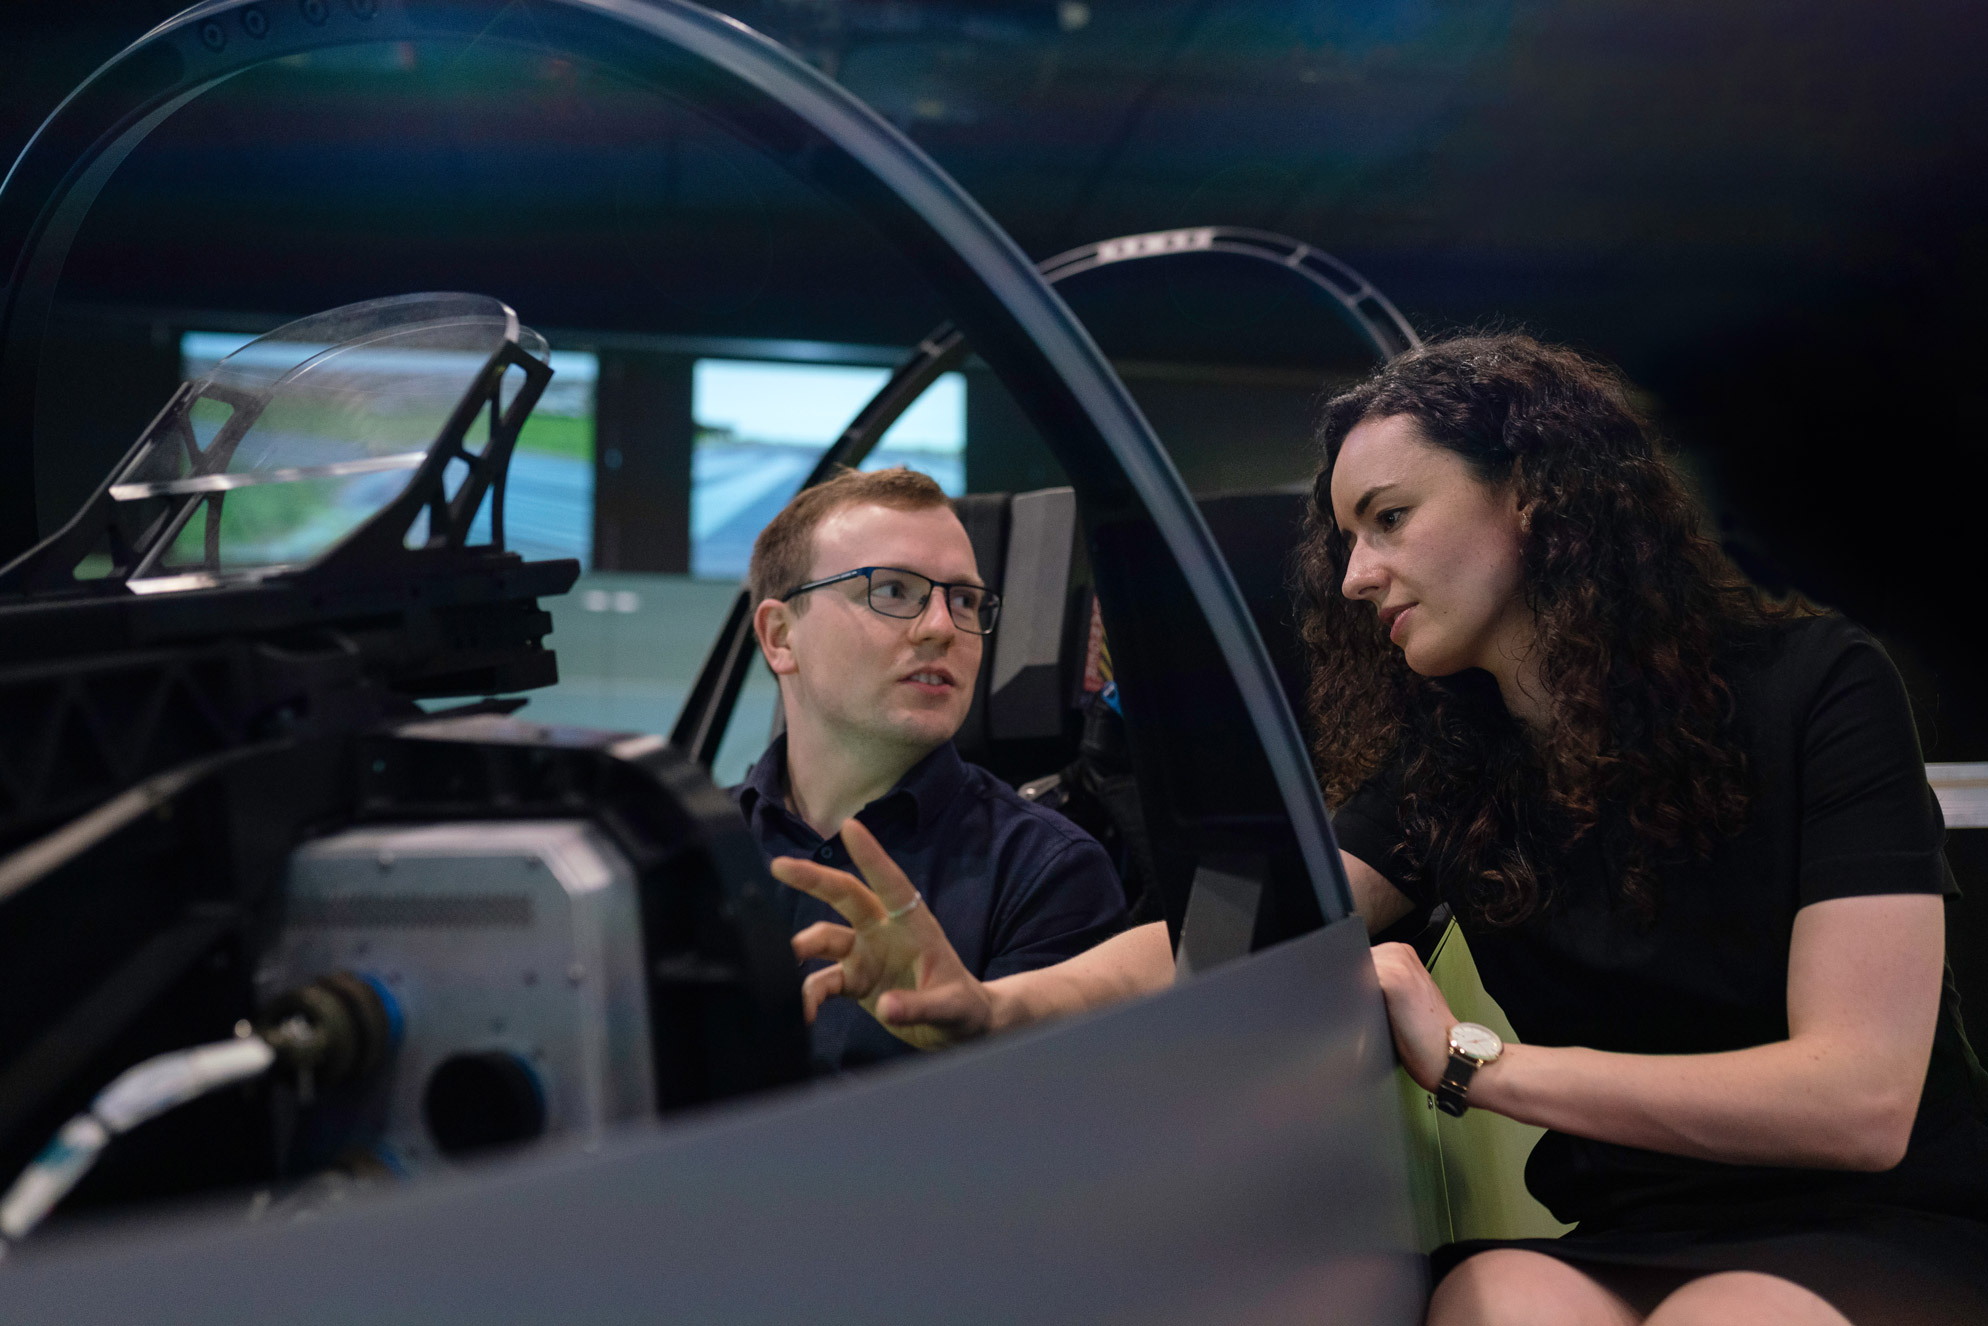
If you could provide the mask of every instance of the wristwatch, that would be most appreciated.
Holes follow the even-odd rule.
[[[1435,1089],[1434,1097],[1437,1108],[1454,1117],[1461,1117],[1467,1110],[1469,1085],[1476,1071],[1500,1058],[1504,1047],[1501,1038],[1489,1028],[1476,1023],[1462,1022],[1450,1028],[1448,1041],[1450,1056],[1445,1070]]]

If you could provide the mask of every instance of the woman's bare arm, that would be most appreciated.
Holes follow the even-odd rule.
[[[1407,915],[1414,905],[1411,899],[1392,884],[1378,871],[1360,859],[1342,850],[1341,856],[1353,897],[1355,908],[1365,921],[1370,935],[1380,933]]]
[[[1939,1005],[1944,955],[1944,911],[1938,895],[1904,894],[1833,899],[1802,908],[1794,924],[1788,983],[1788,1040],[1730,1052],[1666,1056],[1518,1045],[1473,1077],[1470,1103],[1525,1122],[1603,1141],[1723,1162],[1876,1170],[1891,1168],[1904,1154],[1926,1073]],[[1447,1062],[1447,1030],[1455,1021],[1432,980],[1406,945],[1385,945],[1374,953],[1402,1060],[1416,1081],[1432,1089]]]

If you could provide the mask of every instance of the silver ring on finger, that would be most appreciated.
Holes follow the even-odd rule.
[[[922,893],[915,892],[912,900],[900,907],[886,911],[884,920],[889,921],[895,921],[917,909],[923,902]]]

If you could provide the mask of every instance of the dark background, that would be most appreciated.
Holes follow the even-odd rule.
[[[1954,2],[1631,0],[1100,0],[1087,6],[1020,0],[739,0],[731,12],[796,49],[895,121],[961,181],[1035,258],[1117,234],[1210,222],[1268,227],[1318,244],[1362,269],[1424,330],[1519,326],[1615,360],[1636,379],[1701,478],[1734,551],[1758,579],[1835,604],[1881,635],[1909,680],[1929,759],[1988,759],[1988,722],[1971,635],[1982,559],[1977,476],[1988,393],[1983,211],[1988,7]],[[646,91],[618,87],[532,48],[531,5],[511,4],[475,49],[382,48],[244,75],[171,120],[113,180],[74,251],[45,372],[64,388],[44,431],[44,523],[126,443],[171,387],[179,326],[252,327],[371,295],[426,288],[488,289],[567,344],[644,336],[795,337],[874,346],[910,345],[944,310],[865,228]],[[1358,370],[1359,348],[1295,294],[1267,286],[1238,302],[1234,275],[1211,272],[1072,297],[1162,425],[1181,428],[1181,467],[1201,489],[1289,479],[1303,448],[1288,437],[1251,452],[1251,410],[1290,432],[1322,382]],[[0,158],[9,159],[70,86],[177,6],[169,0],[13,1],[0,13]]]

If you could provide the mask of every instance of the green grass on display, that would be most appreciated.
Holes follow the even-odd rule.
[[[343,506],[338,500],[349,477],[329,477],[234,489],[223,498],[220,542],[224,567],[250,566],[313,556],[341,538],[377,508]],[[589,416],[533,415],[526,418],[515,450],[590,462],[594,454],[594,420]],[[202,508],[187,522],[163,560],[166,567],[198,566],[204,562],[206,511]],[[108,553],[87,556],[75,571],[78,579],[100,579],[113,569]],[[464,441],[474,451],[487,436],[487,420],[480,418]],[[286,419],[285,424],[332,423],[330,419],[314,420]],[[349,427],[350,419],[335,421]]]
[[[345,535],[372,512],[367,507],[344,507],[337,502],[347,478],[332,477],[238,489],[224,495],[221,514],[220,547],[223,567],[266,564],[315,554]],[[199,566],[204,560],[207,512],[204,506],[186,523],[164,560],[170,566]]]
[[[592,461],[594,454],[594,419],[590,416],[579,417],[535,413],[526,419],[515,445],[515,450]]]

